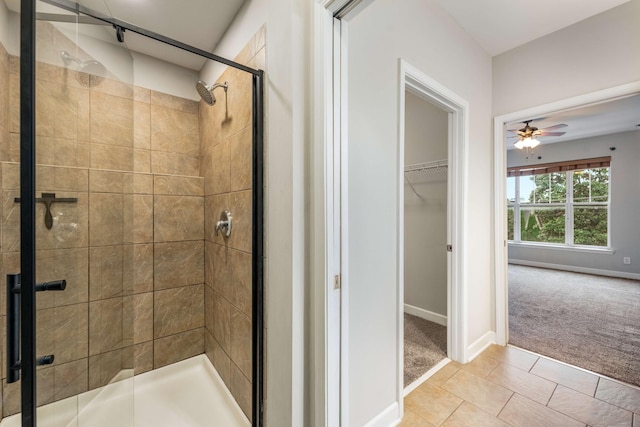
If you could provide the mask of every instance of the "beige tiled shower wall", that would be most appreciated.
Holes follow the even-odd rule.
[[[206,353],[247,416],[251,419],[252,336],[251,332],[252,294],[252,130],[252,76],[244,72],[228,68],[217,82],[227,81],[229,85],[226,95],[220,88],[216,90],[217,103],[212,107],[200,101],[201,171],[204,178],[205,202],[205,245]],[[235,60],[254,68],[264,69],[265,33],[263,27],[249,42]],[[229,210],[233,217],[232,235],[228,238],[215,234],[215,224],[224,209]]]
[[[4,46],[0,42],[0,159],[4,159],[8,157],[9,141],[8,121],[9,95],[9,56]],[[6,306],[4,291],[5,287],[4,282],[4,271],[2,258],[0,255],[0,271],[2,274],[0,277],[1,282],[0,297],[0,365],[4,367],[5,363],[4,358],[6,353],[4,344],[5,340],[5,329],[6,321],[5,316]],[[2,251],[2,227],[0,227],[0,251]],[[0,217],[4,218],[3,213],[2,204],[0,204]],[[0,188],[2,185],[2,172],[0,169]],[[2,372],[3,384],[5,376],[3,368],[0,368]],[[2,400],[2,387],[0,387],[0,403]],[[1,416],[3,411],[0,411]]]
[[[45,204],[37,203],[37,281],[67,279],[66,291],[38,294],[37,354],[55,354],[55,364],[38,368],[38,404],[49,403],[105,384],[123,370],[147,371],[205,352],[204,218],[204,180],[200,175],[199,103],[108,79],[92,80],[93,86],[87,85],[87,76],[68,69],[37,63],[37,193],[52,192],[58,197],[78,198],[76,203],[53,203],[53,227],[49,230],[44,226]],[[19,271],[19,204],[13,200],[19,196],[19,114],[18,59],[7,54],[2,47],[0,51],[0,160],[2,197],[0,237],[2,281],[6,273]],[[19,383],[7,384],[4,363],[2,363],[2,416],[19,411]],[[0,356],[4,358],[5,294],[4,287],[0,293]]]

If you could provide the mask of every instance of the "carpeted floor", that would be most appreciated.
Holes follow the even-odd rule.
[[[442,360],[447,357],[446,327],[406,313],[404,315],[404,386],[407,386],[417,379]]]
[[[632,384],[640,386],[640,281],[606,277],[514,265],[509,265],[509,341],[513,345]]]

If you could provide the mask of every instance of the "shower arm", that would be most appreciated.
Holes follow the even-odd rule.
[[[227,92],[228,88],[228,82],[225,81],[224,83],[216,83],[211,87],[211,91],[212,91],[219,87],[223,87],[225,92]]]

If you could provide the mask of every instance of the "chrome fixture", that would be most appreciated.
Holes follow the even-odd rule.
[[[105,69],[103,64],[96,60],[90,59],[91,60],[82,61],[78,58],[73,56],[66,51],[62,51],[60,54],[63,61],[67,66],[73,63],[78,64],[79,71],[85,72],[91,74],[103,76]]]
[[[91,60],[82,61],[78,58],[73,56],[66,51],[61,51],[60,55],[65,65],[68,66],[73,63],[77,64],[78,71],[86,74],[76,76],[77,80],[85,87],[90,87],[99,84],[106,75],[106,69],[103,64],[96,60],[90,59]],[[91,76],[97,77],[92,82]]]
[[[220,215],[220,219],[217,222],[215,228],[215,234],[218,235],[219,231],[222,230],[225,237],[230,237],[232,229],[232,217],[231,213],[227,210],[223,210]]]
[[[196,84],[195,86],[197,90],[203,101],[212,106],[216,103],[216,99],[213,93],[214,90],[219,87],[223,87],[226,94],[228,87],[228,82],[226,81],[223,83],[217,83],[210,86],[204,81],[200,80]]]

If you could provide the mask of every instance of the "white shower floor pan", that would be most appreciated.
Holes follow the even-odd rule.
[[[237,427],[248,427],[250,423],[224,384],[221,378],[204,354],[130,378],[114,382],[106,386],[38,408],[37,427]],[[21,416],[17,414],[5,419],[0,423],[0,427],[21,427]]]

